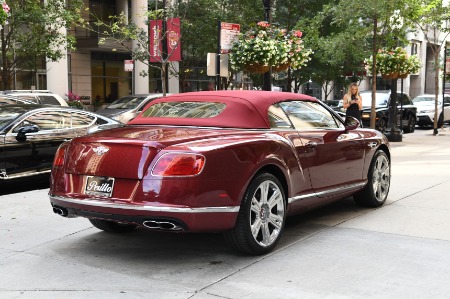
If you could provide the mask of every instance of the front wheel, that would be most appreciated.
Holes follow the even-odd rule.
[[[225,238],[228,244],[234,249],[248,254],[259,255],[268,253],[275,247],[279,240],[285,224],[286,204],[285,196],[282,185],[276,177],[268,173],[262,173],[253,179],[249,185],[243,199],[236,223],[235,227],[231,230],[224,233]]]
[[[378,131],[382,132],[382,133],[386,131],[387,126],[387,122],[385,118],[381,118],[378,123]]]
[[[387,198],[390,186],[390,162],[388,157],[386,153],[382,150],[378,150],[375,154],[373,158],[369,169],[368,176],[368,181],[366,185],[362,190],[357,193],[353,195],[354,199],[359,205],[371,207],[378,207],[384,204]]]
[[[92,223],[92,225],[101,230],[112,233],[123,233],[131,231],[135,229],[137,225],[121,223],[111,221],[103,220],[93,218],[88,220]]]

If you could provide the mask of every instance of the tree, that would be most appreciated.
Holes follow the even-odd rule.
[[[10,15],[0,31],[3,89],[11,89],[11,82],[16,73],[21,70],[29,70],[35,73],[39,67],[43,67],[42,61],[46,58],[52,61],[57,61],[66,55],[68,49],[74,49],[75,39],[74,35],[69,32],[66,34],[61,32],[59,28],[67,28],[83,22],[80,14],[83,4],[82,0],[73,0],[69,1],[53,0],[42,1],[36,0],[15,0],[7,2],[11,9]],[[31,80],[35,80],[35,76],[31,76]]]
[[[434,127],[433,135],[436,136],[438,133],[438,125],[439,121],[438,108],[439,78],[439,71],[443,68],[440,58],[441,53],[447,38],[450,33],[450,29],[448,26],[450,19],[450,8],[447,3],[449,1],[439,0],[411,0],[408,6],[407,17],[420,29],[429,45],[433,56],[435,77],[434,79],[435,93],[435,104]]]
[[[403,17],[405,9],[409,1],[403,0],[392,1],[390,0],[368,0],[364,1],[354,0],[340,0],[337,5],[332,5],[329,9],[333,10],[333,23],[346,27],[345,31],[352,32],[360,37],[365,37],[370,43],[365,42],[360,44],[364,47],[370,45],[371,49],[372,57],[374,57],[372,67],[374,80],[372,80],[372,102],[370,127],[375,128],[376,113],[375,109],[376,97],[376,77],[377,73],[376,66],[376,53],[383,47],[392,47],[404,44],[406,39],[406,28],[408,28],[407,18],[399,27],[399,20]],[[391,17],[397,15],[399,16],[396,20]]]

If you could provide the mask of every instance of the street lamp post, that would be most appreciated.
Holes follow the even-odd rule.
[[[393,78],[391,82],[392,82],[391,93],[389,104],[389,115],[388,124],[386,129],[384,133],[385,134],[389,141],[394,142],[402,141],[402,133],[397,124],[397,78]]]
[[[402,141],[402,132],[399,128],[397,124],[397,78],[393,78],[391,81],[391,93],[389,105],[389,113],[388,124],[386,129],[384,133],[390,142],[397,142]],[[400,30],[403,26],[403,20],[400,15],[400,11],[396,10],[393,16],[391,16],[390,21],[391,25],[394,30]],[[399,120],[402,121],[402,119]]]
[[[263,90],[270,91],[271,91],[271,67],[270,65],[269,71],[263,74]],[[264,20],[269,23],[270,23],[270,17],[271,1],[269,0],[262,0],[264,7],[265,12],[265,16]]]

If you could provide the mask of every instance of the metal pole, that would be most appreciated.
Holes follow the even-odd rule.
[[[271,91],[271,66],[269,66],[270,68],[268,72],[264,73],[263,78],[263,90],[270,91]],[[264,20],[269,23],[270,23],[270,13],[271,1],[269,0],[263,0],[263,3],[265,12],[265,16]]]
[[[444,106],[445,93],[446,89],[445,86],[447,70],[447,45],[445,45],[444,52],[444,65],[443,70],[444,68],[442,87],[442,110],[443,120],[444,122],[444,112],[445,104]],[[443,126],[443,122],[442,123]]]
[[[222,22],[218,21],[218,40],[217,47],[216,64],[215,68],[216,70],[216,90],[221,90],[220,77],[220,59],[221,41],[221,23]]]

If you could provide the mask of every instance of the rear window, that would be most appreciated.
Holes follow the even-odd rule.
[[[142,116],[145,117],[156,117],[179,118],[210,118],[214,117],[218,115],[225,109],[226,105],[222,103],[212,102],[161,102],[153,105],[149,107],[144,112]]]

